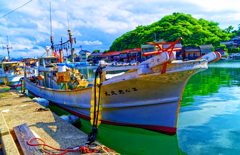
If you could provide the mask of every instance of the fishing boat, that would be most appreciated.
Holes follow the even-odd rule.
[[[198,72],[208,69],[208,63],[219,60],[221,56],[218,52],[212,52],[207,54],[196,60],[184,61],[176,60],[174,49],[175,44],[181,40],[181,38],[173,43],[148,43],[154,45],[159,46],[159,50],[151,53],[155,56],[147,60],[136,66],[110,67],[104,68],[103,61],[101,64],[102,75],[101,76],[101,98],[103,108],[101,112],[101,122],[107,124],[140,128],[155,131],[172,135],[176,133],[177,129],[178,116],[183,92],[185,86],[190,77]],[[32,95],[47,99],[52,103],[82,118],[90,120],[91,114],[92,86],[89,85],[83,75],[74,69],[77,63],[63,63],[60,52],[60,63],[58,63],[58,58],[53,56],[53,52],[51,56],[39,58],[39,77],[36,83],[32,82],[29,78],[25,77],[25,86]],[[120,70],[128,70],[128,71],[117,76],[110,76],[110,79],[106,79],[106,73],[109,71],[118,71]],[[162,44],[169,44],[168,49],[162,49]]]
[[[21,86],[20,79],[24,77],[24,70],[23,72],[24,65],[23,67],[24,63],[23,62],[13,61],[14,62],[4,61],[0,63],[0,84],[5,84],[11,87],[17,87]],[[31,68],[31,71],[28,69],[26,69],[26,76],[28,77],[37,76],[37,68]],[[29,69],[30,65],[29,67],[27,66]]]
[[[19,80],[24,77],[22,68],[20,67],[20,63],[18,62],[1,62],[0,65],[0,83],[2,84],[6,84],[10,86],[11,87],[16,87],[21,85],[19,83],[18,85]]]
[[[5,46],[7,47],[3,47],[3,49],[7,49],[8,53],[8,57],[3,57],[1,61],[0,59],[0,84],[5,84],[11,87],[16,87],[21,86],[20,79],[24,77],[23,67],[28,67],[29,68],[31,63],[27,61],[25,66],[23,66],[24,64],[25,63],[18,61],[10,61],[10,49],[12,49],[13,48],[7,45]],[[28,74],[28,76],[32,76],[36,74],[36,69],[32,69],[32,72],[30,72],[27,70],[26,69],[26,74]],[[9,45],[8,39],[8,37],[7,35],[7,41]]]

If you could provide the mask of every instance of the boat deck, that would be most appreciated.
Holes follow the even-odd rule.
[[[12,154],[16,155],[19,154],[19,150],[10,133],[14,127],[26,123],[32,131],[33,131],[50,146],[63,149],[77,147],[75,146],[83,145],[87,140],[87,135],[69,123],[63,120],[55,114],[50,111],[46,111],[36,112],[36,108],[44,107],[39,104],[31,99],[27,97],[19,97],[23,94],[18,93],[15,89],[11,89],[7,91],[3,89],[8,89],[8,87],[0,86],[0,112],[1,110],[0,119],[0,132],[1,140],[4,152],[4,154],[10,155]],[[71,154],[79,154],[79,151],[74,153],[68,153]],[[8,110],[8,112],[4,113],[1,111]]]

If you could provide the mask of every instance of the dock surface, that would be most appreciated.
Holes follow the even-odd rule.
[[[10,131],[16,126],[26,123],[32,131],[33,131],[50,146],[63,149],[77,147],[75,146],[83,145],[87,140],[87,135],[69,123],[63,120],[58,116],[50,111],[43,111],[37,112],[35,108],[44,108],[39,104],[31,99],[27,97],[19,97],[22,95],[14,89],[9,89],[11,90],[6,91],[7,87],[0,86],[0,112],[1,110],[0,119],[0,125],[1,141],[4,154],[15,155],[19,154],[17,147],[9,131]],[[66,153],[69,154],[79,154],[79,151],[74,153]],[[2,113],[5,109],[6,113]]]

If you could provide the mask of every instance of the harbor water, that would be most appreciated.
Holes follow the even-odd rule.
[[[193,154],[230,155],[240,154],[240,122],[239,124],[240,113],[240,61],[236,60],[230,61],[221,61],[215,62],[209,65],[209,69],[203,72],[201,72],[193,76],[189,81],[184,91],[183,97],[180,110],[177,135],[178,139],[179,148],[184,152],[191,155]]]
[[[166,135],[155,132],[137,128],[116,126],[101,124],[98,133],[97,140],[110,148],[115,150],[121,154],[130,155],[150,155],[154,154],[173,155],[179,154],[184,155],[188,154],[191,155],[233,155],[240,154],[240,124],[238,120],[240,116],[240,61],[233,60],[231,61],[220,61],[210,64],[208,70],[198,73],[192,77],[190,79],[185,88],[182,99],[178,122],[178,127],[177,134],[173,136]],[[87,75],[92,81],[94,77],[93,71],[97,67],[80,67],[80,72]],[[77,126],[81,130],[88,134],[91,130],[91,126],[88,120],[81,119],[81,126]],[[68,114],[69,113],[56,107],[51,106],[50,109],[60,115]]]

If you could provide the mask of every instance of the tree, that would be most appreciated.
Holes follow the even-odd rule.
[[[234,27],[230,25],[229,27],[225,29],[227,33],[230,33],[234,28]]]
[[[100,50],[94,50],[93,53],[100,53]]]
[[[233,30],[233,26],[229,26],[228,30],[223,30],[218,27],[219,23],[202,19],[197,20],[191,16],[192,15],[175,12],[171,15],[165,16],[160,20],[151,24],[152,25],[142,26],[143,25],[137,26],[134,30],[127,32],[115,40],[110,47],[110,51],[117,51],[131,48],[140,47],[141,44],[145,44],[146,42],[150,42],[154,40],[154,33],[158,34],[157,35],[157,39],[163,39],[171,42],[175,41],[181,37],[183,38],[181,41],[184,47],[189,46],[197,46],[200,44],[213,44],[214,47],[219,46],[221,41],[226,41],[232,39],[230,38],[237,34],[233,33],[229,33]]]

